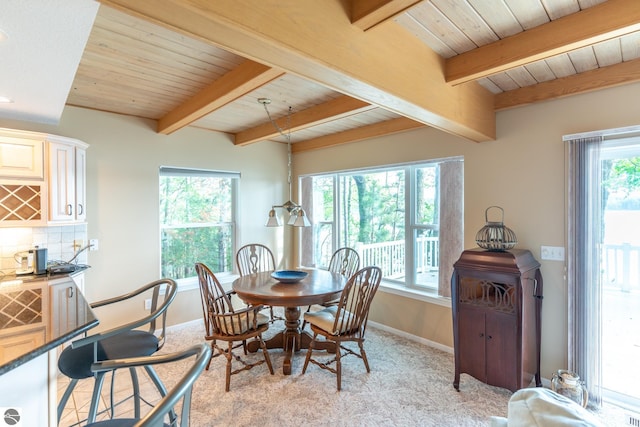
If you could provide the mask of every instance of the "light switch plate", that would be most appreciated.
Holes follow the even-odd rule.
[[[565,247],[545,246],[541,246],[541,259],[543,260],[564,261],[565,257]]]

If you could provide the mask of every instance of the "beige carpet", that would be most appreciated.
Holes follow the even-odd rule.
[[[321,426],[488,426],[490,415],[506,416],[510,391],[484,384],[467,375],[461,375],[460,393],[453,388],[453,355],[370,326],[367,332],[366,348],[372,372],[367,374],[362,361],[354,356],[348,356],[343,359],[342,391],[338,392],[334,375],[311,364],[305,375],[301,374],[305,351],[298,353],[293,360],[292,375],[286,377],[282,372],[283,356],[281,350],[269,350],[276,374],[270,376],[265,364],[231,377],[231,392],[224,392],[225,358],[214,358],[209,371],[204,371],[195,385],[192,406],[192,426],[297,426],[302,424]],[[203,341],[204,332],[202,322],[193,322],[170,328],[163,352],[173,351]],[[605,425],[611,427],[623,425],[623,411],[616,407],[607,407],[597,415]],[[157,371],[169,387],[181,373],[184,366],[158,366]],[[277,323],[271,327],[267,337],[283,327]],[[258,354],[249,354],[253,358],[262,357]]]
[[[269,350],[276,374],[270,376],[265,364],[231,377],[231,392],[224,392],[224,365],[226,360],[221,357],[213,359],[210,370],[203,373],[196,383],[192,408],[192,426],[295,426],[303,424],[324,426],[487,426],[491,415],[506,415],[507,402],[511,394],[506,390],[486,385],[464,374],[461,379],[461,391],[457,392],[453,387],[453,355],[429,347],[370,326],[365,344],[372,372],[368,375],[362,361],[354,356],[344,357],[343,362],[343,391],[337,392],[335,375],[311,364],[305,375],[301,375],[305,352],[297,353],[293,361],[292,375],[286,377],[282,372],[283,357],[281,350]],[[171,351],[203,340],[203,327],[199,321],[175,327],[170,330],[164,351]],[[158,367],[158,374],[164,378],[177,376],[180,370]],[[282,326],[276,323],[272,328],[276,330]],[[249,355],[254,358],[262,357],[258,354]]]

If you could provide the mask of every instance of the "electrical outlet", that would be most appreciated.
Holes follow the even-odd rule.
[[[145,311],[146,310],[150,310],[151,308],[151,299],[145,299],[144,304]]]
[[[545,246],[541,246],[541,259],[543,260],[564,261],[565,257],[565,247]]]
[[[98,239],[91,239],[89,240],[90,246],[90,251],[98,251],[99,247],[99,244]]]
[[[74,250],[78,250],[84,246],[84,241],[81,239],[75,239],[73,243],[73,248]]]

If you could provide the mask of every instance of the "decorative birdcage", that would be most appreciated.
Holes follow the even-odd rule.
[[[515,233],[510,229],[504,225],[504,210],[498,206],[489,206],[485,212],[485,217],[486,225],[480,229],[476,235],[476,242],[479,247],[491,251],[499,252],[514,248],[517,243],[517,239]],[[489,221],[488,217],[489,209],[496,208],[500,210],[502,214],[501,221]]]

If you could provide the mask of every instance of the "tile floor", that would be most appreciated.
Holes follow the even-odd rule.
[[[79,381],[64,410],[58,427],[72,427],[86,424],[86,420],[94,384],[93,378]],[[115,402],[122,402],[116,404],[115,411],[116,417],[120,418],[133,417],[133,400],[127,397],[132,395],[131,379],[129,373],[124,371],[118,371],[114,387]],[[159,393],[149,378],[143,370],[137,370],[141,396],[151,404],[156,403],[160,398]],[[112,375],[106,374],[99,406],[99,413],[97,420],[110,419],[109,398]],[[61,397],[70,382],[65,375],[58,375],[58,396]],[[150,406],[141,402],[141,414],[145,413],[149,410]]]

